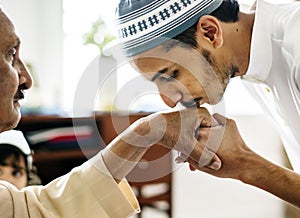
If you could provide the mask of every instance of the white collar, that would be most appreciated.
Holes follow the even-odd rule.
[[[272,63],[271,37],[272,23],[275,13],[275,9],[274,5],[267,3],[263,0],[257,0],[256,7],[255,18],[251,40],[250,58],[249,65],[248,69],[246,73],[242,78],[248,80],[259,82],[264,82],[269,75]]]

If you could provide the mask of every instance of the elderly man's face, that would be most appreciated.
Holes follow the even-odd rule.
[[[16,126],[20,119],[20,107],[19,100],[25,97],[23,91],[29,88],[32,86],[32,80],[30,75],[22,61],[20,59],[19,55],[20,41],[15,32],[13,24],[3,12],[0,8],[0,10],[0,76],[0,132],[10,129]]]

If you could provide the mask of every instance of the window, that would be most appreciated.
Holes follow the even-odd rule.
[[[87,67],[99,54],[99,50],[96,46],[90,45],[84,45],[83,35],[91,29],[93,23],[101,16],[109,28],[114,26],[113,22],[116,0],[111,0],[108,2],[104,0],[87,0],[83,1],[63,0],[63,16],[64,38],[64,75],[63,79],[64,83],[63,88],[63,102],[62,102],[64,109],[71,112],[73,105],[74,91],[75,93],[80,78]],[[113,28],[111,30],[113,33]]]

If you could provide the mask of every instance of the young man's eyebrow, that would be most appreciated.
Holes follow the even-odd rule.
[[[153,82],[154,81],[163,74],[167,72],[168,70],[168,68],[165,68],[159,71],[152,77],[151,81]]]

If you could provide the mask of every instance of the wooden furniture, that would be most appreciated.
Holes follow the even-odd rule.
[[[34,145],[30,145],[34,152],[34,161],[43,184],[46,184],[56,178],[67,173],[73,168],[81,164],[102,149],[121,132],[138,119],[148,114],[131,114],[129,115],[117,113],[111,114],[99,113],[92,116],[76,118],[52,116],[24,116],[20,122],[16,129],[22,130],[26,138],[34,132],[44,130],[68,127],[89,126],[92,131],[92,138],[88,141],[87,145],[79,140],[78,143],[71,146],[65,144],[61,147],[47,147],[47,144],[41,143]],[[144,155],[142,160],[127,177],[128,182],[132,185],[141,207],[142,211],[138,216],[143,218],[143,207],[150,207],[165,213],[172,218],[172,155],[169,150],[159,145],[155,145]]]

